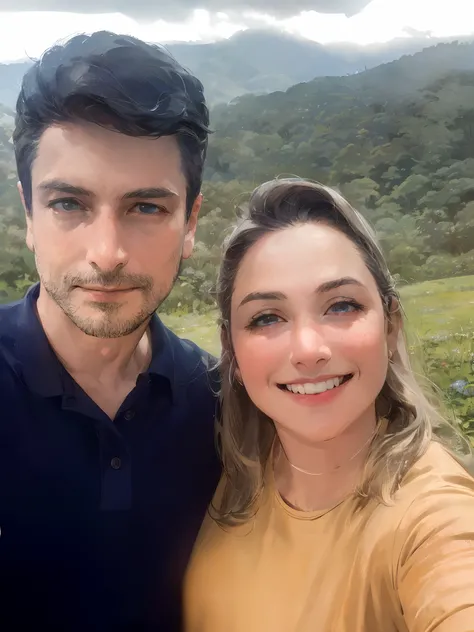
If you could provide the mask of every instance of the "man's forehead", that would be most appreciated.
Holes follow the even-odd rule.
[[[171,135],[154,138],[143,136],[132,136],[95,124],[84,122],[74,122],[54,125],[47,128],[41,136],[38,145],[38,155],[42,153],[48,153],[48,155],[63,154],[64,149],[77,152],[91,150],[104,154],[117,152],[121,155],[125,150],[130,158],[138,156],[158,155],[165,152],[170,152],[172,158],[180,153],[176,137]]]
[[[112,187],[116,193],[119,189],[123,195],[132,190],[156,187],[167,188],[177,194],[181,194],[186,185],[179,148],[175,138],[170,136],[153,139],[129,136],[90,124],[70,124],[47,128],[40,139],[35,160],[32,167],[33,184],[36,188],[49,181],[60,181],[85,189],[92,190]]]

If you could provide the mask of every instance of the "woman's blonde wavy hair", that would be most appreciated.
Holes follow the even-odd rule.
[[[255,189],[240,221],[226,241],[217,286],[217,297],[221,315],[222,356],[220,361],[221,385],[221,412],[217,430],[217,439],[224,470],[221,493],[211,508],[211,515],[221,526],[233,526],[247,521],[254,515],[264,484],[264,472],[276,431],[273,422],[254,405],[243,386],[235,377],[236,363],[230,333],[232,292],[239,267],[248,250],[266,234],[309,222],[320,222],[339,230],[355,244],[377,284],[389,329],[397,318],[401,326],[396,349],[390,361],[385,383],[375,403],[379,427],[371,446],[357,494],[357,504],[360,509],[373,499],[389,505],[401,480],[409,469],[426,450],[434,436],[431,429],[446,426],[447,420],[441,412],[440,402],[431,391],[420,386],[411,365],[404,332],[400,299],[373,230],[364,218],[338,192],[320,184],[305,180],[284,178],[270,181]],[[451,436],[460,437],[453,425]]]

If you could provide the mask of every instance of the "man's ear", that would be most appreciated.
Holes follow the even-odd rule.
[[[22,204],[25,213],[26,225],[26,234],[25,241],[28,248],[31,252],[34,252],[34,243],[32,222],[31,211],[29,211],[25,202],[25,198],[23,188],[21,182],[17,182],[17,187]]]
[[[19,180],[17,183],[17,188],[22,204],[25,214],[28,215],[28,211],[26,206],[23,188],[21,183]]]
[[[203,199],[203,195],[199,194],[196,199],[193,205],[190,216],[186,224],[186,232],[183,247],[183,252],[182,256],[184,260],[191,256],[194,247],[195,239],[195,235],[197,227],[198,216],[201,208]]]

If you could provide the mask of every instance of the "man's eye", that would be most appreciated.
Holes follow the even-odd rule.
[[[158,206],[154,204],[145,203],[137,204],[135,208],[137,209],[139,213],[143,214],[150,215],[158,214],[167,212],[165,208]]]
[[[58,211],[67,212],[72,212],[77,211],[82,209],[80,203],[75,200],[67,199],[57,200],[53,201],[49,204],[50,208]]]

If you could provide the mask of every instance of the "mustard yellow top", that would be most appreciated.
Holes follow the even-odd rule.
[[[474,632],[474,480],[439,444],[433,443],[405,478],[392,506],[371,505],[354,516],[354,498],[347,499],[331,511],[307,513],[295,510],[286,505],[277,492],[270,471],[261,505],[254,519],[247,525],[223,530],[208,517],[204,522],[192,556],[185,583],[185,632]]]

